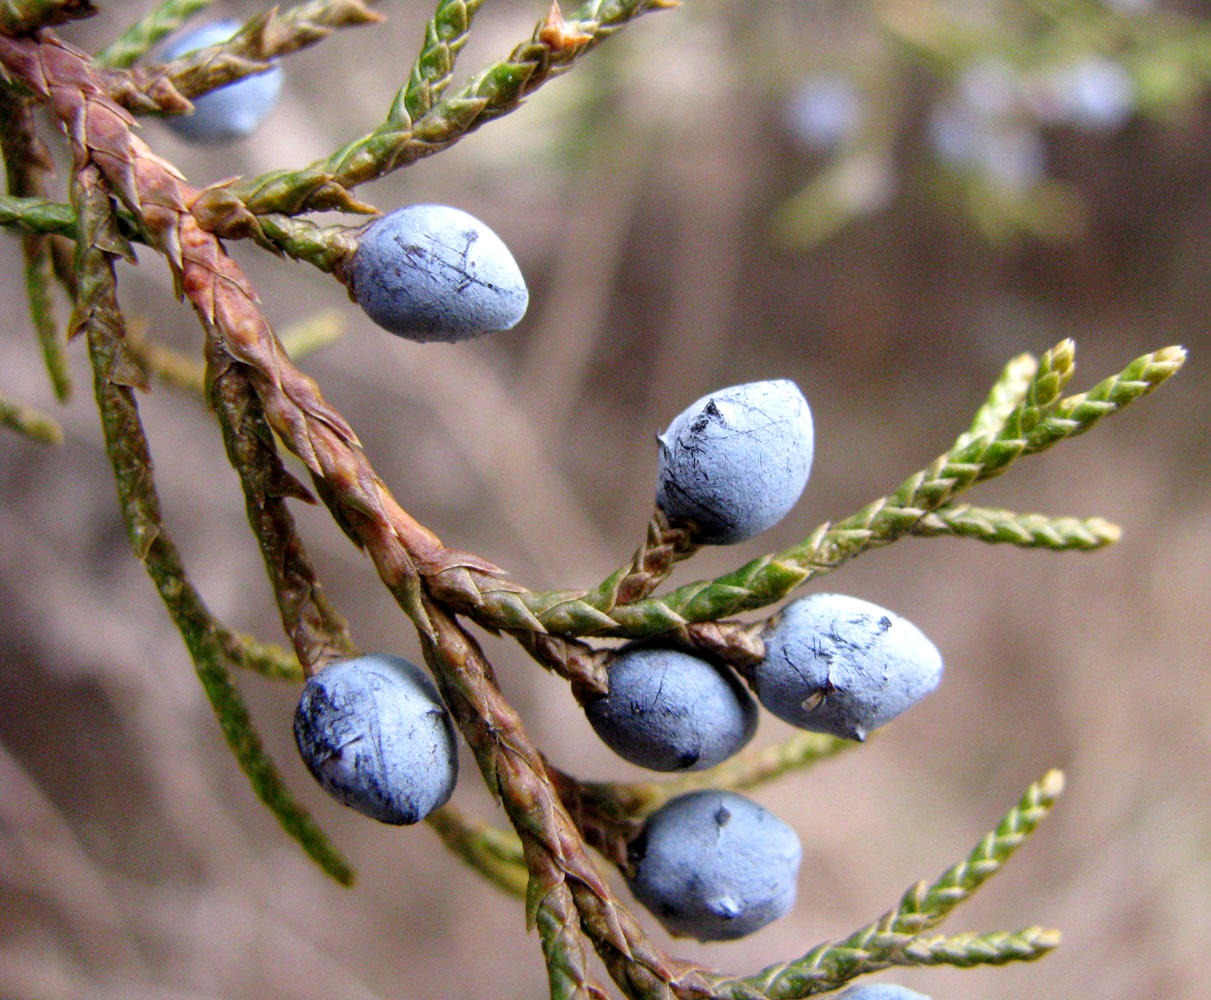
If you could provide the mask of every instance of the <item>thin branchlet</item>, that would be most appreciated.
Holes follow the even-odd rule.
[[[38,29],[90,16],[95,13],[95,6],[88,0],[0,0],[0,33],[10,35],[21,35],[31,33]]]
[[[117,38],[94,55],[94,60],[99,66],[115,68],[128,68],[144,56],[161,40],[175,31],[193,15],[212,5],[215,0],[165,0],[138,21],[131,25]]]
[[[417,86],[410,82],[392,103],[386,120],[374,131],[347,144],[327,158],[298,170],[278,170],[202,195],[193,208],[203,226],[227,236],[230,227],[240,236],[257,227],[248,217],[272,213],[290,214],[327,209],[350,211],[372,210],[351,194],[358,185],[374,180],[451,146],[478,127],[517,108],[523,99],[548,79],[570,67],[574,60],[631,20],[647,12],[669,6],[666,0],[591,0],[566,20],[549,18],[506,58],[485,68],[453,92],[446,92],[416,120],[408,110],[409,100],[415,110],[423,110],[428,99],[446,86],[439,59],[434,56],[434,69],[419,68]],[[425,48],[418,63],[426,63],[430,49]],[[451,61],[458,48],[451,48],[447,54]],[[451,40],[457,39],[457,23],[452,30]],[[439,14],[454,6],[442,4]]]
[[[21,241],[28,308],[54,393],[60,401],[65,401],[71,396],[72,384],[65,350],[64,333],[55,311],[52,283],[54,278],[51,234],[22,229]],[[0,151],[4,159],[8,193],[15,199],[41,200],[46,196],[45,178],[54,170],[49,152],[37,136],[32,103],[6,88],[0,87]],[[70,225],[63,232],[74,237],[76,230],[74,215],[65,205],[71,217]],[[0,207],[0,220],[7,213]]]

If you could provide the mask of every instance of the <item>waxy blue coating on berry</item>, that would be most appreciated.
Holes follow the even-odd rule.
[[[699,657],[664,647],[628,646],[608,663],[609,692],[586,703],[586,714],[597,735],[620,756],[634,764],[658,771],[702,770],[718,764],[744,747],[755,733],[758,713],[754,701],[733,674]]]
[[[454,726],[432,681],[418,666],[402,658],[375,654],[334,662],[306,681],[295,715],[294,730],[300,754],[316,780],[339,801],[381,822],[400,825],[416,823],[450,799],[457,778],[458,764]]]
[[[192,113],[168,117],[166,122],[172,130],[186,140],[201,143],[233,141],[251,135],[269,115],[276,105],[283,81],[282,69],[276,63],[263,73],[247,77],[193,99],[194,109]],[[163,53],[164,60],[171,60],[192,51],[221,43],[230,39],[242,26],[236,21],[224,20],[201,26],[179,37]]]
[[[737,385],[704,396],[678,415],[659,439],[659,471],[657,503],[670,519],[689,520],[697,526],[700,543],[729,544],[749,539],[772,527],[793,508],[808,481],[814,450],[813,422],[809,405],[794,382],[783,379]]]
[[[443,205],[421,204],[398,209],[374,221],[361,234],[345,273],[350,293],[374,322],[396,335],[418,341],[460,341],[513,327],[524,317],[528,304],[528,291],[519,267],[501,238],[476,218],[463,211]]]
[[[848,988],[838,996],[835,1000],[932,1000],[928,996],[901,986],[890,984],[863,984]]]
[[[789,912],[794,903],[802,847],[793,829],[763,807],[737,793],[708,789],[673,798],[648,818],[639,836],[629,845],[629,885],[636,898],[674,935],[694,937],[701,941],[730,940],[746,936]]]
[[[872,603],[840,594],[813,594],[789,603],[763,632],[765,656],[754,668],[753,681],[760,703],[777,716],[800,728],[860,740],[937,688],[943,672],[942,657],[931,641],[911,622]]]

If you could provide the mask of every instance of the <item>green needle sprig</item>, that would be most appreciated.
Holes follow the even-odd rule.
[[[282,12],[273,7],[250,20],[228,41],[189,52],[161,66],[135,70],[128,76],[133,88],[128,89],[122,79],[116,77],[112,96],[133,111],[147,111],[166,95],[191,99],[251,75],[266,71],[274,59],[316,44],[337,29],[379,23],[383,18],[368,7],[375,0],[312,0],[297,4]],[[161,110],[178,111],[183,109],[171,100]]]
[[[95,54],[94,61],[99,65],[114,68],[128,68],[144,56],[161,40],[174,32],[194,14],[212,5],[215,0],[166,0],[128,28],[116,40]]]
[[[1007,510],[978,507],[962,504],[948,506],[924,515],[911,529],[913,535],[925,537],[948,535],[991,543],[1005,543],[1024,548],[1044,548],[1056,551],[1078,550],[1092,551],[1117,542],[1121,536],[1121,528],[1102,518],[1053,517],[1040,514],[1022,514]]]
[[[447,847],[485,877],[509,894],[525,899],[528,875],[520,841],[514,833],[468,817],[461,811],[450,804],[433,811],[426,819]]]
[[[63,333],[54,309],[52,242],[47,234],[25,230],[21,235],[26,295],[30,315],[55,396],[62,402],[70,398],[72,386]],[[0,87],[0,147],[5,165],[8,193],[18,198],[42,199],[46,193],[45,178],[54,170],[49,151],[37,136],[32,103],[7,89]]]
[[[96,11],[91,0],[0,0],[0,34],[16,36],[31,33],[36,29],[90,16]]]
[[[219,195],[204,194],[194,208],[203,224],[214,228],[231,215],[230,196],[238,200],[253,214],[279,213],[290,215],[325,209],[360,211],[367,209],[350,193],[358,185],[380,177],[448,147],[482,125],[515,109],[522,99],[625,23],[647,12],[669,6],[668,0],[591,0],[566,21],[549,19],[536,29],[531,39],[516,47],[508,57],[485,68],[452,93],[445,95],[414,122],[407,108],[410,93],[414,107],[423,107],[427,95],[444,86],[439,75],[442,59],[428,43],[419,61],[434,67],[415,70],[421,82],[413,88],[411,82],[393,102],[387,119],[377,130],[351,142],[328,157],[299,170],[278,170],[236,184]],[[442,2],[434,22],[449,9],[452,25],[441,28],[457,37],[454,5]],[[445,43],[449,59],[458,52]]]
[[[51,417],[34,408],[19,403],[0,394],[0,424],[26,437],[44,444],[58,445],[63,442],[63,432],[61,426]]]
[[[919,883],[908,890],[895,908],[838,943],[817,946],[797,961],[775,965],[739,982],[717,981],[720,996],[749,997],[748,989],[771,1000],[791,1000],[834,989],[859,975],[895,964],[993,964],[1038,958],[1058,944],[1058,933],[1036,927],[1017,934],[963,935],[953,938],[922,938],[921,933],[938,925],[951,911],[1000,870],[1047,815],[1063,790],[1063,775],[1054,769],[1032,784],[994,830],[980,840],[967,857],[947,870],[933,884]]]

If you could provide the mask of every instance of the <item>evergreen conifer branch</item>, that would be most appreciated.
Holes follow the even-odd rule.
[[[968,426],[948,451],[893,492],[839,523],[821,525],[803,542],[718,577],[654,594],[676,564],[697,551],[689,535],[656,511],[632,560],[590,591],[535,592],[503,580],[501,570],[477,556],[447,547],[399,505],[371,466],[354,431],[295,364],[268,324],[250,283],[217,236],[244,237],[337,274],[355,245],[355,229],[313,225],[292,215],[321,208],[374,212],[351,194],[355,186],[444,148],[503,113],[629,19],[667,4],[666,0],[590,0],[567,20],[556,4],[529,40],[449,94],[453,67],[482,0],[440,0],[420,52],[381,127],[317,164],[199,191],[133,134],[130,110],[178,110],[186,98],[245,75],[341,26],[378,19],[361,0],[322,0],[255,17],[233,41],[162,67],[126,72],[172,19],[203,3],[180,0],[162,5],[106,51],[108,71],[46,30],[35,37],[0,37],[0,63],[11,80],[49,108],[66,131],[75,161],[72,207],[47,202],[36,175],[9,177],[10,196],[0,199],[0,221],[40,242],[38,290],[48,300],[48,267],[77,292],[71,330],[87,333],[98,405],[131,541],[180,631],[228,741],[258,795],[324,870],[347,884],[353,873],[283,786],[265,752],[230,673],[238,667],[297,682],[329,660],[355,652],[346,625],[326,599],[286,503],[313,498],[285,469],[274,436],[306,464],[317,494],[352,540],[369,553],[380,576],[414,624],[442,695],[514,831],[496,829],[447,806],[428,817],[446,845],[490,880],[525,900],[527,921],[538,930],[553,1000],[604,1000],[589,968],[594,949],[624,994],[639,1000],[789,1000],[837,988],[861,974],[894,965],[988,964],[1035,959],[1057,944],[1058,933],[1045,929],[946,936],[926,934],[999,869],[1050,809],[1063,784],[1057,771],[1042,778],[971,853],[932,884],[909,888],[894,909],[842,941],[821,945],[799,959],[742,979],[674,961],[657,948],[602,876],[589,846],[627,872],[629,843],[645,817],[674,795],[702,787],[746,789],[856,744],[808,732],[708,771],[657,783],[580,782],[548,765],[497,685],[491,665],[456,614],[514,636],[539,662],[567,679],[581,702],[608,689],[608,650],[593,648],[579,636],[664,637],[729,660],[742,675],[762,652],[762,622],[722,622],[725,615],[765,607],[852,557],[910,534],[959,536],[1031,547],[1094,548],[1116,539],[1117,528],[1100,519],[1055,518],[957,504],[963,490],[1005,471],[1015,460],[1082,432],[1164,382],[1185,360],[1180,347],[1148,354],[1084,394],[1062,395],[1073,370],[1073,342],[1064,341],[1037,360],[1025,354],[1009,362]],[[211,618],[162,525],[149,453],[132,387],[172,367],[149,352],[135,363],[116,301],[115,259],[132,256],[133,237],[163,253],[205,330],[208,390],[295,654],[233,632]],[[72,3],[0,3],[0,33],[9,17],[62,17]],[[32,129],[6,122],[5,157],[32,140]],[[0,91],[2,105],[29,109],[15,87]],[[76,241],[77,268],[63,264],[64,235]],[[192,358],[181,379],[196,388],[203,382]]]
[[[579,783],[579,796],[584,807],[615,819],[646,817],[675,796],[706,788],[715,788],[739,791],[754,788],[858,746],[854,741],[819,733],[800,731],[775,744],[745,751],[712,768],[664,780],[627,783],[586,781]]]
[[[1153,390],[1181,367],[1186,351],[1174,346],[1143,356],[1084,394],[1059,397],[1072,371],[1072,342],[1067,340],[1042,356],[1021,403],[1008,414],[1001,429],[973,438],[965,431],[948,451],[924,469],[905,480],[897,490],[838,523],[821,525],[803,542],[779,553],[763,556],[724,576],[687,584],[668,593],[613,607],[595,607],[588,594],[526,591],[498,580],[472,576],[469,590],[465,574],[451,587],[444,571],[425,574],[436,595],[488,627],[510,629],[534,627],[525,623],[536,619],[542,629],[564,635],[599,634],[643,638],[679,631],[692,623],[715,621],[777,602],[799,586],[871,548],[886,545],[911,532],[924,516],[951,503],[958,495],[978,483],[1002,474],[1017,458],[1044,450],[1067,437],[1075,436]]]
[[[1009,416],[1024,400],[1039,367],[1039,361],[1029,353],[1023,353],[1009,361],[992,387],[985,402],[977,411],[968,430],[956,440],[956,446],[962,447],[974,440],[989,434],[999,433]]]
[[[548,940],[557,935],[565,952],[580,934],[589,936],[617,984],[630,996],[650,998],[705,994],[699,974],[679,966],[654,947],[628,910],[617,900],[587,854],[583,839],[557,796],[543,759],[524,731],[519,717],[501,694],[477,643],[418,583],[421,608],[415,608],[413,594],[404,586],[396,588],[396,598],[417,624],[425,654],[446,703],[472,749],[489,789],[498,797],[522,841],[530,876],[527,897],[528,921],[549,924]],[[575,908],[567,906],[569,891]]]
[[[895,908],[839,942],[821,944],[796,961],[773,965],[752,976],[739,981],[721,977],[714,983],[718,996],[747,997],[752,989],[771,1000],[793,1000],[837,988],[855,977],[895,964],[992,964],[1037,958],[1058,944],[1058,933],[1034,927],[1019,934],[961,935],[955,938],[923,937],[921,933],[937,925],[958,905],[998,871],[1048,813],[1063,789],[1063,776],[1052,770],[1029,787],[1017,804],[1007,812],[994,831],[985,836],[965,859],[950,868],[929,887],[922,882],[908,889]]]
[[[301,684],[306,680],[306,676],[296,656],[291,652],[276,644],[264,642],[251,636],[235,632],[220,626],[217,631],[233,665],[241,669],[256,673],[272,680],[288,681]]]
[[[148,375],[166,384],[203,399],[207,396],[205,364],[191,354],[177,350],[138,332],[133,323],[127,335],[126,346],[133,357]],[[283,330],[280,339],[281,347],[293,358],[300,358],[334,341],[342,335],[344,324],[338,315],[332,312],[321,312]]]
[[[267,70],[275,59],[315,44],[339,29],[378,23],[384,18],[368,7],[376,0],[312,0],[294,6],[283,12],[273,7],[251,19],[230,39],[225,42],[192,51],[159,66],[135,69],[128,76],[133,87],[122,85],[123,77],[113,76],[115,88],[110,95],[133,111],[158,110],[171,113],[185,109],[169,95],[191,99],[241,79]]]
[[[411,69],[408,81],[397,94],[388,113],[387,122],[403,130],[429,112],[450,83],[456,59],[467,39],[473,17],[482,5],[483,0],[440,0],[434,15],[427,25],[422,49]]]
[[[0,225],[31,235],[60,235],[75,239],[77,232],[77,221],[75,213],[69,205],[52,201],[42,197],[9,195],[0,195]]]
[[[298,660],[309,676],[330,661],[351,656],[356,652],[346,622],[330,603],[309,558],[285,500],[292,498],[314,503],[311,493],[284,468],[259,401],[240,367],[220,363],[219,374],[211,380],[209,398],[220,424],[230,461],[239,475],[244,492],[249,523],[257,539],[279,607],[284,630],[290,638]]]
[[[644,541],[636,551],[629,564],[619,569],[585,597],[586,601],[596,607],[612,607],[645,599],[666,579],[678,563],[691,557],[701,547],[692,540],[692,533],[684,527],[672,525],[662,510],[657,505],[649,521]]]

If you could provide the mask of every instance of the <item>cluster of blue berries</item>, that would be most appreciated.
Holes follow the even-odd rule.
[[[758,701],[779,718],[804,729],[860,740],[935,689],[942,675],[942,660],[936,648],[915,626],[890,611],[846,595],[816,594],[793,601],[768,623],[762,635],[765,655],[745,673]],[[778,522],[797,503],[809,476],[814,444],[811,410],[797,386],[785,379],[734,386],[702,397],[676,417],[661,437],[657,502],[670,521],[685,524],[700,543],[728,544],[750,538]],[[767,811],[733,792],[701,791],[674,799],[652,815],[631,847],[630,884],[635,896],[673,933],[707,941],[743,937],[789,911],[794,899],[801,850],[792,830]],[[676,648],[634,642],[622,648],[608,663],[608,692],[585,703],[587,719],[604,742],[630,763],[659,771],[697,770],[717,765],[743,748],[755,733],[758,708],[731,667]]]
[[[632,642],[610,657],[607,693],[585,700],[586,716],[597,735],[620,756],[636,765],[663,772],[702,770],[726,761],[751,741],[758,724],[758,704],[797,727],[860,741],[937,687],[942,671],[941,656],[920,630],[890,611],[842,594],[817,594],[791,602],[763,630],[764,656],[740,676],[730,665],[666,645]],[[295,732],[300,752],[316,779],[343,803],[386,823],[415,823],[449,798],[458,771],[452,723],[432,684],[416,666],[394,657],[366,656],[331,664],[307,682],[296,714]],[[799,387],[786,379],[732,386],[702,397],[673,419],[659,439],[658,507],[697,544],[735,544],[775,526],[797,503],[809,478],[815,445],[811,410]],[[650,816],[628,847],[627,879],[634,895],[671,933],[711,941],[744,937],[788,912],[794,902],[801,850],[795,831],[755,802],[733,792],[705,790],[673,798]],[[460,341],[517,324],[529,299],[521,272],[500,238],[472,216],[447,206],[425,204],[400,209],[367,225],[341,271],[351,295],[375,322],[399,336],[421,341]],[[885,996],[857,993],[850,1000]]]

